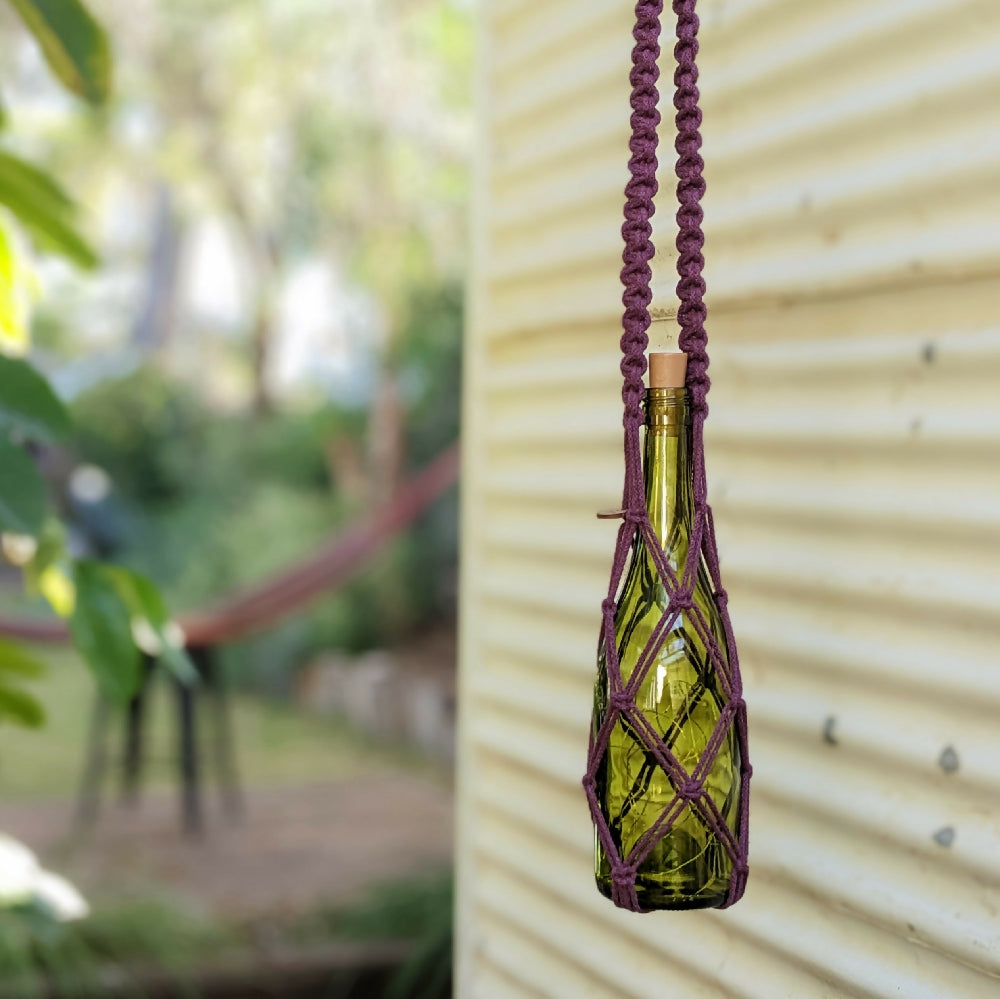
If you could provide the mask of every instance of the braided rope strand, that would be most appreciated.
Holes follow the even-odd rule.
[[[623,508],[642,514],[643,498],[641,461],[636,460],[646,366],[652,274],[650,264],[655,252],[652,240],[652,216],[655,211],[655,196],[658,190],[657,171],[658,127],[661,119],[658,104],[660,18],[664,0],[641,0],[637,7],[630,77],[632,107],[629,169],[630,177],[625,190],[626,200],[622,233],[624,243],[622,280],[625,287],[623,329],[621,337],[624,415],[626,442],[626,473]]]
[[[699,106],[698,71],[696,62],[699,46],[697,35],[699,23],[695,10],[695,0],[675,0],[673,8],[677,18],[677,40],[674,51],[676,61],[674,106],[676,110],[677,194],[678,201],[676,246],[678,251],[678,322],[681,329],[678,347],[688,355],[688,383],[694,414],[704,416],[707,412],[706,397],[709,389],[706,323],[707,311],[704,302],[706,287],[702,274],[704,266],[703,248],[704,244],[702,199],[705,193],[704,162],[700,153],[702,114]]]

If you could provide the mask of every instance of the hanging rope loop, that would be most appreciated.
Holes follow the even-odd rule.
[[[713,832],[733,865],[725,908],[742,898],[747,878],[750,762],[738,656],[721,580],[713,519],[707,499],[703,436],[709,389],[704,269],[703,199],[705,191],[697,65],[699,24],[695,0],[673,0],[676,28],[674,88],[677,211],[678,345],[688,356],[687,381],[692,407],[693,525],[684,572],[675,575],[667,563],[646,512],[640,441],[651,299],[652,221],[657,193],[658,91],[662,0],[638,0],[633,33],[630,158],[623,227],[623,330],[621,338],[625,477],[621,517],[607,595],[602,605],[601,647],[606,655],[608,707],[591,739],[584,787],[599,840],[610,858],[613,902],[623,908],[642,912],[635,882],[643,863],[687,808]],[[725,656],[707,627],[700,634],[727,703],[694,771],[689,774],[637,705],[634,696],[680,613],[701,618],[692,595],[700,565],[708,571],[725,634]],[[597,795],[596,772],[608,747],[612,729],[619,722],[626,723],[675,786],[674,798],[626,856],[620,856]],[[621,673],[615,630],[616,598],[634,541],[645,538],[668,596],[667,606],[626,682]],[[739,818],[735,837],[706,791],[705,780],[725,739],[733,731],[740,755]]]

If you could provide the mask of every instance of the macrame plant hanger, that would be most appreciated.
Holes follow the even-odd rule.
[[[679,577],[670,569],[646,511],[640,440],[650,313],[653,246],[651,221],[657,189],[658,89],[662,0],[638,0],[633,34],[630,161],[626,195],[622,281],[625,287],[621,369],[623,377],[625,475],[622,510],[624,521],[618,533],[608,593],[602,604],[601,642],[605,650],[609,688],[608,710],[599,731],[591,736],[584,784],[594,825],[612,864],[613,901],[621,908],[642,912],[635,888],[639,866],[690,804],[717,837],[732,861],[733,872],[724,908],[735,904],[744,894],[748,871],[749,764],[746,706],[743,696],[737,651],[721,579],[712,512],[707,501],[703,436],[709,386],[707,343],[701,198],[705,190],[701,146],[697,56],[698,50],[696,0],[672,0],[677,22],[675,61],[677,216],[679,348],[688,355],[687,384],[691,402],[694,509],[691,542],[684,570]],[[696,768],[688,773],[636,705],[636,692],[677,617],[684,610],[708,649],[708,657],[726,700],[717,725]],[[625,857],[619,855],[596,795],[596,775],[614,725],[623,715],[642,739],[643,745],[670,778],[676,793],[655,823]],[[637,531],[644,536],[669,598],[668,606],[627,682],[622,678],[615,632],[616,597]],[[718,751],[734,726],[741,759],[738,835],[734,837],[703,785]],[[725,630],[728,664],[692,597],[701,557],[708,568]]]

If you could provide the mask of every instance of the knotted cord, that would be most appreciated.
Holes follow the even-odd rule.
[[[608,709],[597,732],[591,735],[584,785],[596,831],[612,864],[613,901],[622,908],[642,912],[635,885],[639,867],[689,806],[715,835],[732,862],[731,884],[723,908],[736,903],[744,893],[747,877],[750,766],[747,739],[747,719],[737,651],[720,572],[713,517],[707,498],[703,434],[709,389],[701,199],[705,193],[697,64],[699,23],[695,0],[673,0],[677,20],[674,85],[676,135],[678,315],[680,349],[688,354],[687,385],[691,400],[694,509],[690,549],[680,578],[671,570],[646,512],[640,441],[651,298],[652,220],[657,192],[658,90],[662,0],[638,0],[633,34],[630,157],[624,221],[622,372],[623,377],[625,478],[623,494],[624,519],[618,533],[607,597],[602,603],[601,643],[605,653],[609,687]],[[663,642],[682,612],[703,641],[725,702],[717,725],[695,769],[689,774],[636,704],[636,695]],[[641,740],[643,747],[670,778],[675,796],[626,856],[620,856],[597,796],[596,775],[614,726],[621,719]],[[645,538],[668,596],[667,607],[627,680],[622,676],[615,631],[616,597],[636,534]],[[738,829],[735,837],[705,789],[705,781],[730,730],[734,728],[741,761]],[[707,567],[725,632],[726,657],[692,597],[701,558]]]

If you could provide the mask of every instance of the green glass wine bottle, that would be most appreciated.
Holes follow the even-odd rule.
[[[668,563],[679,577],[683,572],[692,533],[693,500],[690,408],[684,384],[684,354],[652,355],[645,405],[644,471],[647,511]],[[683,609],[670,629],[636,693],[635,704],[689,775],[695,770],[724,708],[725,695],[691,611]],[[645,910],[711,908],[725,902],[732,872],[731,858],[706,818],[707,802],[685,801],[677,819],[637,868],[636,895]],[[630,721],[619,716],[596,774],[596,793],[620,858],[624,858],[676,798],[678,785],[655,760]],[[629,566],[616,604],[615,631],[623,684],[627,682],[668,604],[668,596],[645,540],[639,535],[633,545]],[[703,782],[704,792],[735,837],[739,806],[740,756],[732,727]],[[692,598],[726,659],[726,645],[723,627],[707,569],[701,559]],[[602,650],[599,656],[593,721],[596,734],[609,708],[608,668]],[[612,898],[612,865],[601,841],[597,837],[595,871],[599,891]]]

